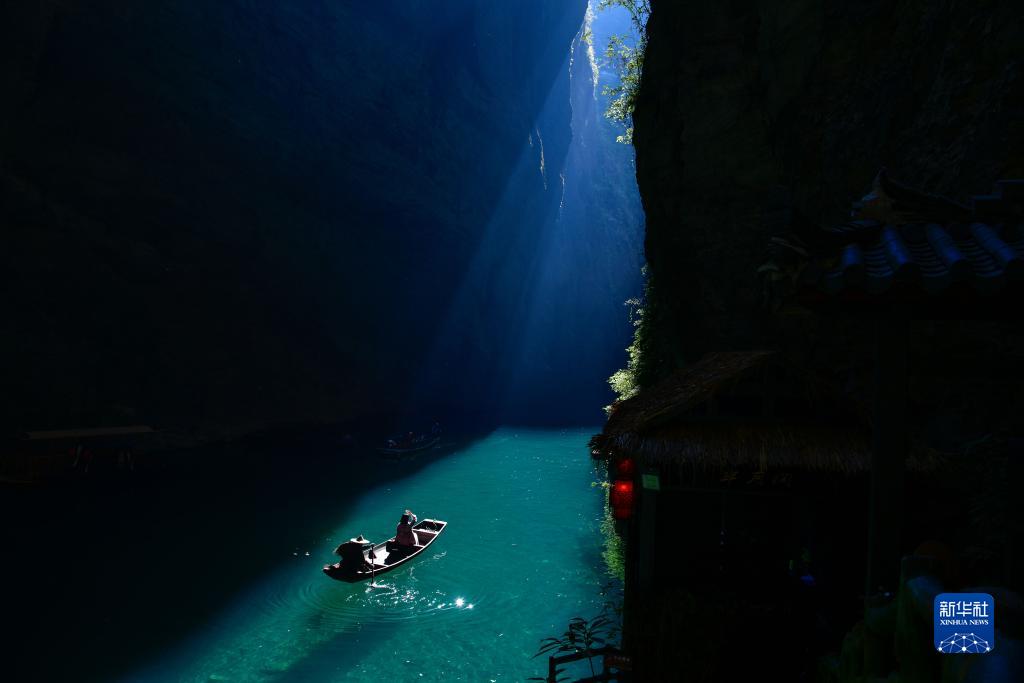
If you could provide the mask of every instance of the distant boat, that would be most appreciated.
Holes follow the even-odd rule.
[[[430,432],[416,435],[411,431],[404,435],[391,437],[385,445],[377,448],[378,453],[386,456],[395,457],[411,454],[432,448],[439,443],[441,434],[441,427],[439,423],[435,422]]]
[[[407,549],[397,545],[395,537],[372,546],[368,542],[362,553],[365,562],[369,563],[372,555],[373,570],[362,567],[353,570],[346,567],[345,561],[324,566],[323,571],[330,578],[351,583],[358,582],[390,571],[410,561],[429,547],[447,526],[447,522],[441,520],[425,519],[412,526],[420,543]]]
[[[385,455],[398,456],[414,453],[432,448],[438,444],[440,440],[440,436],[434,435],[432,436],[423,436],[408,443],[408,445],[401,445],[397,444],[393,446],[390,445],[377,448],[378,453]]]

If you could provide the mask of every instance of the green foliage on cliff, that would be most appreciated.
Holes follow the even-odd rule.
[[[636,394],[639,389],[636,379],[636,373],[641,364],[640,346],[638,340],[642,333],[643,312],[642,303],[639,299],[630,299],[625,302],[630,309],[630,320],[634,327],[634,341],[626,350],[628,354],[627,366],[615,372],[608,380],[609,384],[619,400],[625,400]]]
[[[634,328],[633,341],[627,349],[628,358],[626,367],[615,372],[608,381],[618,400],[625,400],[636,394],[640,389],[651,385],[659,376],[660,370],[653,361],[658,355],[652,352],[652,323],[655,310],[652,305],[655,300],[653,285],[645,265],[643,271],[645,279],[643,300],[631,299],[624,302],[630,309],[629,319]]]
[[[626,367],[615,372],[608,381],[618,400],[628,399],[639,391],[650,386],[683,364],[683,360],[677,348],[677,335],[681,333],[669,320],[663,311],[663,306],[659,306],[656,286],[645,265],[643,271],[645,279],[643,300],[631,299],[626,302],[630,309],[630,320],[634,327],[633,341],[627,349],[628,358]],[[607,405],[606,412],[611,409]]]
[[[601,532],[605,540],[605,544],[602,554],[609,575],[620,581],[625,581],[625,551],[623,539],[616,530],[615,522],[610,509],[606,504],[604,508],[604,517],[601,524]]]
[[[616,138],[618,142],[631,145],[633,132],[632,117],[639,89],[647,40],[646,25],[650,12],[650,0],[599,0],[598,11],[613,7],[622,7],[630,14],[633,30],[632,35],[612,35],[604,51],[605,59],[618,70],[619,82],[617,86],[605,86],[601,92],[611,99],[604,116],[625,126],[624,133]]]
[[[650,387],[685,364],[680,343],[687,331],[681,328],[675,316],[668,310],[667,299],[677,290],[671,282],[667,284],[650,273],[645,265],[644,311],[636,325],[633,343],[635,359],[632,366],[633,378],[638,390]]]

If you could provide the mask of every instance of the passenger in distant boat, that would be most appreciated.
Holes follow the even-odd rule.
[[[410,548],[418,544],[418,539],[416,534],[413,530],[413,526],[417,520],[416,515],[406,508],[397,526],[395,539],[397,544],[401,547],[406,548]]]

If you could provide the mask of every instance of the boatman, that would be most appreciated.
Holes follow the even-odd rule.
[[[347,571],[370,570],[371,566],[364,553],[368,548],[371,557],[373,557],[372,547],[372,543],[368,541],[361,534],[356,538],[354,538],[338,546],[334,551],[342,558],[342,568]]]

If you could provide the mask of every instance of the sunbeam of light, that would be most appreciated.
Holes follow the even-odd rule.
[[[509,171],[503,189],[437,329],[413,387],[403,403],[411,413],[441,396],[451,405],[479,409],[485,400],[492,416],[499,421],[567,419],[582,406],[588,421],[598,416],[600,407],[612,398],[604,379],[622,364],[631,329],[622,302],[639,294],[642,232],[641,211],[635,185],[615,197],[600,197],[588,180],[611,172],[601,166],[612,159],[625,182],[632,182],[631,151],[613,142],[616,133],[604,123],[599,101],[590,96],[581,99],[585,109],[573,113],[573,125],[599,130],[619,155],[586,149],[586,140],[572,139],[563,159],[540,158],[544,132],[564,111],[565,90],[552,82],[532,128],[526,132],[518,160]],[[614,210],[627,219],[610,228],[590,224],[595,208]],[[587,71],[584,83],[594,88],[588,60],[581,60],[577,68]],[[576,40],[563,59],[563,71],[570,71]],[[549,183],[539,175],[557,171],[563,182]],[[550,378],[557,374],[565,388],[553,394]],[[524,211],[522,201],[536,202],[544,210]],[[486,359],[480,366],[465,361],[474,356]],[[516,223],[524,216],[531,222]]]
[[[604,379],[623,364],[630,328],[622,302],[640,294],[642,212],[632,176],[632,149],[613,142],[616,132],[603,115],[606,96],[593,97],[606,82],[618,76],[606,72],[596,84],[588,59],[573,60],[579,36],[568,51],[563,68],[569,71],[573,137],[565,157],[559,198],[528,232],[530,239],[524,265],[503,299],[512,302],[505,309],[489,312],[506,322],[501,344],[492,350],[491,394],[502,421],[533,421],[549,419],[537,413],[548,409],[555,420],[572,420],[573,404],[591,408],[595,420],[600,408],[612,398]],[[628,26],[628,16],[608,11],[590,20],[596,34],[602,36]],[[604,176],[616,179],[619,172],[626,189],[616,197],[603,197],[594,181]],[[552,88],[538,117],[541,121],[553,117],[563,108],[559,91]],[[613,212],[621,221],[595,223],[593,217],[603,211]],[[550,383],[553,377],[567,388],[561,391]]]
[[[500,348],[480,348],[489,342],[487,337],[471,340],[490,360],[506,356],[526,315],[530,297],[527,292],[533,273],[520,271],[510,254],[536,250],[538,241],[543,239],[543,225],[518,225],[513,218],[522,214],[521,202],[524,196],[551,205],[549,213],[558,209],[560,187],[547,188],[541,165],[540,144],[531,144],[532,136],[526,135],[518,158],[507,174],[504,186],[461,278],[460,283],[440,317],[442,321],[430,343],[430,350],[424,357],[423,369],[404,403],[411,409],[436,395],[439,386],[452,385],[449,376],[460,360],[459,349],[467,347],[466,330],[480,330],[492,340],[500,340]],[[485,396],[491,394],[482,387],[496,378],[492,375],[478,379],[476,390],[467,392],[471,395]],[[550,105],[557,78],[549,84],[539,122]],[[528,132],[540,136],[543,126],[536,122]],[[493,373],[500,363],[493,360],[488,372]],[[567,55],[563,67],[569,65]]]

